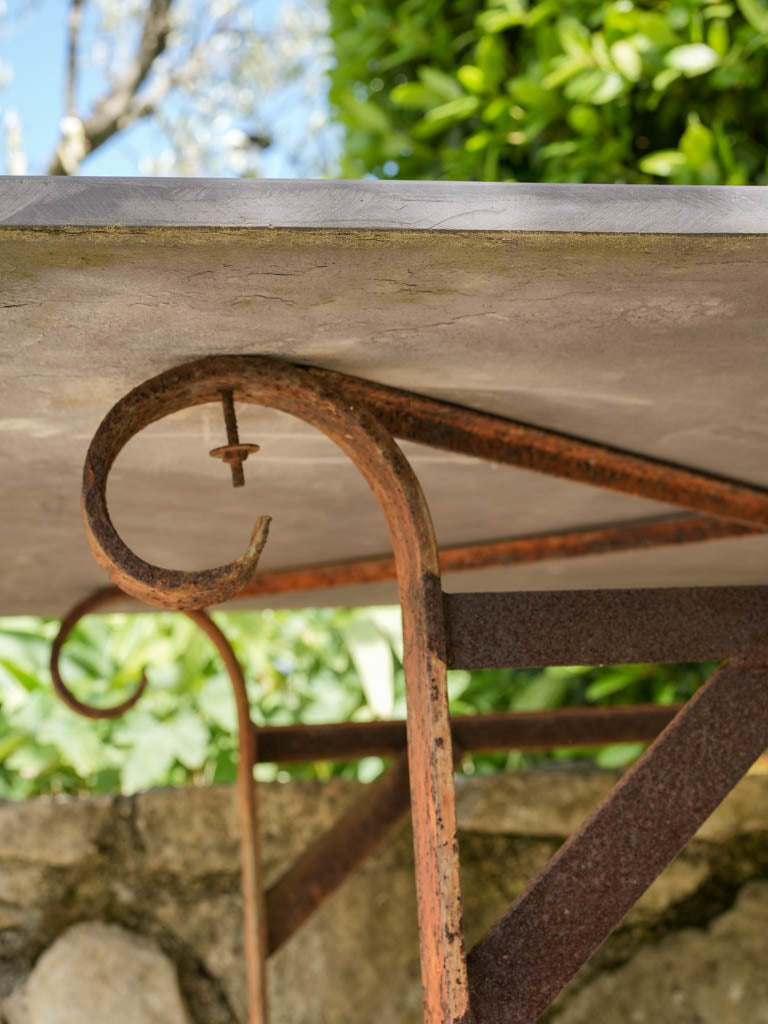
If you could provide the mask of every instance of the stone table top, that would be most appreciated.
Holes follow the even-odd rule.
[[[332,369],[768,488],[768,346],[766,342],[768,231],[768,188],[501,184],[19,177],[0,179],[0,468],[2,479],[0,614],[58,614],[106,580],[87,549],[78,506],[83,458],[91,436],[110,406],[135,384],[174,365],[210,354],[264,354]],[[384,520],[360,475],[327,439],[286,415],[250,406],[238,409],[242,439],[262,445],[247,465],[247,487],[233,491],[225,468],[206,453],[226,440],[219,409],[205,405],[156,423],[126,448],[111,476],[110,507],[127,543],[148,560],[180,568],[204,568],[240,554],[255,514],[274,516],[263,568],[285,567],[389,552]],[[673,512],[668,506],[406,443],[429,500],[441,546],[634,520]],[[458,574],[446,577],[446,590],[765,583],[768,538],[752,537]],[[279,598],[281,605],[377,603],[395,600],[394,584],[383,583]]]

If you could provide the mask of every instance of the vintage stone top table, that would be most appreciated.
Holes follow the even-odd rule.
[[[88,553],[77,510],[76,482],[88,447],[82,496],[91,549],[121,588],[151,603],[188,610],[228,658],[226,642],[200,608],[223,600],[258,605],[375,602],[399,598],[404,611],[409,747],[360,805],[264,898],[260,890],[251,763],[287,750],[287,733],[252,729],[242,705],[244,867],[252,1024],[266,1020],[264,958],[401,814],[411,792],[426,1022],[532,1022],[768,743],[768,678],[764,667],[768,501],[764,264],[768,218],[766,189],[379,182],[305,182],[8,178],[0,180],[0,297],[3,369],[0,385],[4,518],[0,612],[59,613],[104,578]],[[655,735],[672,714],[666,710],[450,722],[445,689],[445,668],[721,658],[730,660],[664,730],[637,765],[470,955],[464,954],[452,779],[453,746],[533,745]],[[402,751],[403,727],[385,724],[351,734],[345,725],[297,737],[305,752]],[[259,546],[215,571],[189,572],[236,558],[256,517],[272,516],[271,534],[259,565]],[[245,488],[228,486],[228,469],[206,455],[217,447],[231,460],[250,442]]]

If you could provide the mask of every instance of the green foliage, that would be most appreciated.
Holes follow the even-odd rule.
[[[585,0],[385,0],[330,0],[336,64],[330,96],[347,133],[342,176],[372,175],[413,179],[499,180],[579,182],[668,182],[692,184],[767,183],[768,105],[768,6],[765,0],[663,0],[592,2]]]
[[[64,678],[81,699],[105,705],[125,700],[146,666],[149,686],[139,705],[117,721],[82,720],[59,703],[52,690],[48,668],[50,645],[59,623],[31,618],[0,619],[0,797],[16,799],[43,793],[131,792],[154,785],[233,781],[236,769],[236,723],[230,683],[208,639],[185,617],[171,614],[90,616],[81,622],[65,645],[61,668]],[[216,615],[245,668],[254,721],[271,725],[405,717],[405,702],[399,608],[323,609],[300,612],[220,613]],[[448,684],[454,714],[525,711],[592,703],[674,702],[689,697],[710,670],[705,666],[639,666],[608,669],[551,668],[540,671],[451,672]],[[623,746],[594,750],[564,750],[529,758],[517,754],[485,755],[465,759],[464,770],[485,772],[527,764],[544,757],[561,761],[586,756],[607,767],[632,761],[642,747]],[[259,765],[259,778],[296,776],[321,779],[340,774],[370,782],[384,767],[380,757],[349,764],[319,763],[289,767]]]

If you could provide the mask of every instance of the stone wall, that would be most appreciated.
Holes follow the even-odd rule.
[[[237,823],[232,790],[225,788],[153,791],[137,797],[0,804],[0,1006],[4,1024],[124,1024],[244,1024],[246,1018],[241,956]],[[577,977],[546,1019],[557,1024],[607,1024],[661,1020],[668,1024],[768,1022],[768,977],[763,956],[768,915],[768,777],[748,776]],[[421,1019],[410,836],[406,827],[342,887],[270,962],[272,1024],[417,1024]],[[458,802],[468,944],[478,939],[605,793],[615,777],[607,773],[539,772],[459,781]],[[268,882],[280,875],[294,857],[357,796],[362,787],[339,780],[328,784],[297,783],[261,787],[264,854]]]

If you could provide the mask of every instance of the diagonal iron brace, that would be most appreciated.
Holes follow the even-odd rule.
[[[579,830],[566,843],[534,883],[473,949],[468,958],[472,1010],[476,1024],[533,1024],[593,952],[768,746],[768,652],[758,656],[741,656],[722,667],[688,703]]]

